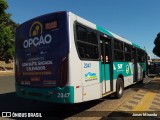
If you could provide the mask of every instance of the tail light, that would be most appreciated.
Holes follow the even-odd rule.
[[[62,59],[60,73],[60,78],[59,87],[64,87],[66,85],[67,81],[68,77],[67,79],[68,75],[68,57],[66,57]]]

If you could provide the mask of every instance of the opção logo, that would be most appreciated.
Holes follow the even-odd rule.
[[[30,37],[31,38],[24,40],[23,45],[24,48],[28,48],[32,46],[36,47],[42,44],[50,44],[52,40],[52,36],[50,34],[46,34],[45,36],[42,35],[43,31],[43,27],[42,23],[38,22],[40,21],[35,21],[31,26],[29,31],[29,35]]]

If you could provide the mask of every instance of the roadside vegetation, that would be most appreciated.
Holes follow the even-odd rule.
[[[11,18],[11,14],[7,13],[6,11],[9,6],[8,5],[6,1],[7,0],[0,0],[0,61],[5,61],[7,63],[13,60],[14,59],[15,47],[15,38],[16,28],[18,25],[18,24],[14,22]]]
[[[9,7],[7,2],[5,1],[7,0],[0,0],[0,71],[4,71],[8,70],[13,69],[13,63],[15,51],[15,38],[16,28],[18,25],[18,24],[14,22],[11,18],[11,14],[6,12],[7,8]]]
[[[160,57],[160,31],[157,35],[157,37],[156,37],[154,42],[155,46],[153,49],[153,53],[159,57]]]

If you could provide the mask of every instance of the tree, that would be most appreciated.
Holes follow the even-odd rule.
[[[155,46],[153,49],[153,53],[158,56],[160,57],[160,31],[157,35],[157,36],[154,42]]]
[[[4,0],[0,0],[0,13],[4,13],[4,10],[8,8],[8,5],[6,1]]]
[[[15,42],[13,40],[15,39],[15,35],[16,27],[19,25],[15,23],[11,18],[11,14],[6,13],[5,11],[8,7],[8,5],[6,1],[4,0],[0,0],[0,60],[3,60],[7,62],[11,59],[11,61],[14,57],[15,47]]]

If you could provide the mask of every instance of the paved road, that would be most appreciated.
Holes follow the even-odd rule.
[[[104,98],[83,103],[79,104],[69,105],[56,104],[50,103],[41,102],[23,99],[18,97],[15,95],[14,76],[0,76],[0,112],[4,111],[21,112],[42,112],[49,113],[49,115],[52,114],[52,119],[83,119],[81,118],[88,119],[97,119],[95,120],[102,118],[103,116],[107,116],[107,114],[109,114],[127,101],[131,99],[137,92],[139,90],[143,87],[144,87],[145,84],[136,84],[126,88],[123,96],[121,99],[115,99],[114,97],[110,96],[108,96]],[[0,118],[0,119],[4,119],[5,118]]]
[[[8,75],[10,76],[0,76],[0,95],[3,94],[13,92],[15,91],[15,85],[14,87],[15,82],[14,77],[13,75]]]

